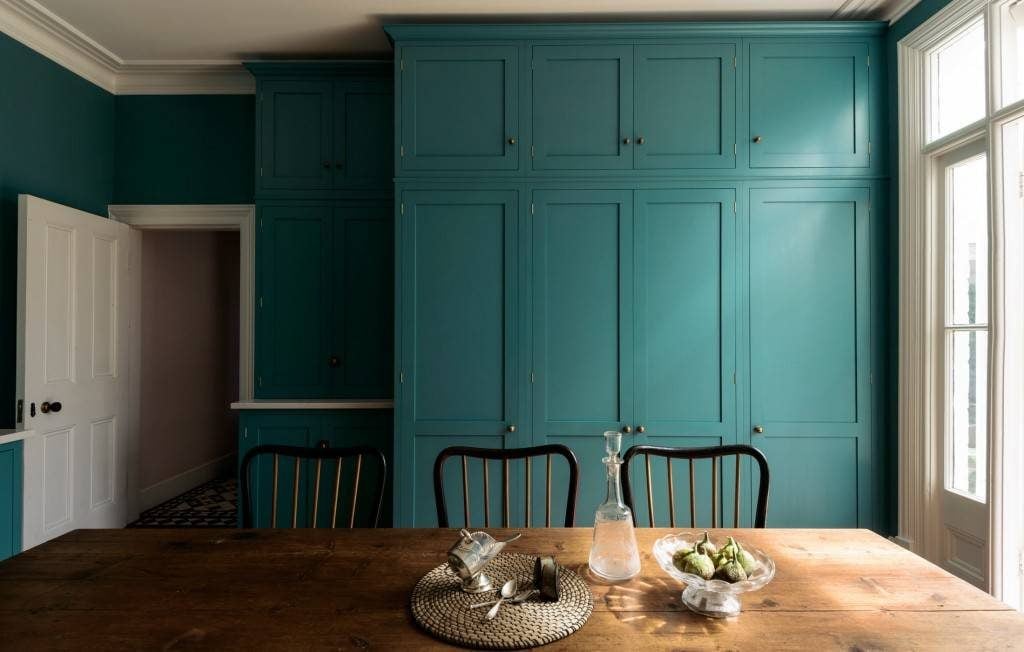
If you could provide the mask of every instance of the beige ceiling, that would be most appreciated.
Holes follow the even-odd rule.
[[[386,54],[391,49],[380,27],[389,22],[529,22],[538,21],[706,19],[830,19],[842,5],[878,7],[881,3],[855,0],[401,0],[36,0],[39,4],[125,62],[234,61],[265,58],[370,57]]]

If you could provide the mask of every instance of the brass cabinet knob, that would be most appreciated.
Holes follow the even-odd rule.
[[[622,429],[624,433],[628,434],[632,432],[632,427],[628,425],[627,425],[622,428]]]
[[[631,140],[629,137],[625,137],[622,142],[623,142],[624,145],[629,145],[631,144]]]
[[[642,136],[641,136],[637,138],[637,144],[640,145],[644,145],[645,143],[646,142],[644,137]]]
[[[507,432],[512,433],[516,432],[516,426],[513,424],[509,424],[506,429]]]
[[[511,145],[515,145],[516,143],[516,139],[513,137],[509,137],[507,140],[508,144]]]
[[[760,425],[755,425],[753,428],[753,432],[756,434],[763,434],[764,432],[764,427]]]
[[[756,144],[761,143],[763,139],[761,136],[754,136],[753,141]]]
[[[636,429],[637,433],[643,434],[646,430],[645,426],[643,425],[638,425]]]

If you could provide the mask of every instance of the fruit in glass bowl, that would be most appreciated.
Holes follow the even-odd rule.
[[[725,574],[717,573],[711,580],[702,575],[686,572],[680,567],[692,569],[702,568],[703,563],[680,563],[685,556],[686,551],[698,549],[697,544],[708,540],[702,535],[683,532],[664,536],[656,541],[653,547],[653,553],[661,568],[672,577],[686,584],[682,594],[682,601],[690,610],[706,616],[720,618],[739,615],[741,608],[739,597],[743,593],[760,589],[775,576],[775,564],[763,551],[741,544],[736,546],[746,553],[742,560],[751,571],[738,576],[747,578],[732,582],[720,578]],[[729,554],[726,550],[730,544],[723,544],[721,554]],[[738,562],[726,558],[722,565]]]

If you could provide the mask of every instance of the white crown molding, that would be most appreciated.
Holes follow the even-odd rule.
[[[116,94],[252,94],[255,90],[254,79],[239,61],[126,61],[33,0],[0,0],[0,30],[23,44],[109,92]]]
[[[832,15],[832,20],[867,20],[871,19],[884,20],[892,24],[920,2],[920,0],[845,0]]]
[[[891,24],[895,23],[918,4],[921,0],[895,0],[887,9],[885,13],[880,17]]]

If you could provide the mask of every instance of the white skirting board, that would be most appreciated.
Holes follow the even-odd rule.
[[[140,489],[137,503],[140,513],[184,493],[204,483],[235,472],[236,462],[236,455],[232,453],[188,470],[145,488]],[[138,519],[138,514],[133,514],[130,520]]]

